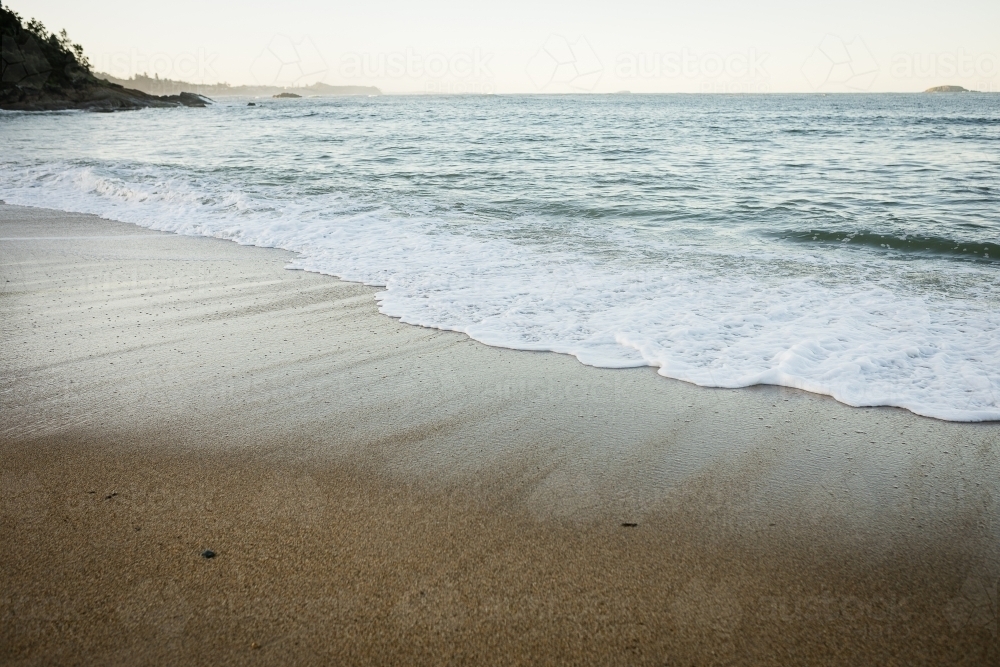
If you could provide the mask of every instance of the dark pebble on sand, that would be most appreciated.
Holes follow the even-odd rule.
[[[638,525],[637,523],[625,522],[624,521],[621,525],[622,527],[631,528],[637,527]]]
[[[208,559],[214,558],[216,555],[215,551],[209,550],[204,550],[201,554],[202,557]]]

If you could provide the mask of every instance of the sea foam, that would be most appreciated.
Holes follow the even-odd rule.
[[[9,203],[93,213],[163,231],[223,238],[246,244],[288,249],[301,253],[291,267],[385,287],[377,296],[380,312],[411,324],[461,332],[486,344],[524,350],[548,350],[572,355],[587,365],[615,368],[655,366],[661,375],[709,387],[735,388],[761,384],[781,385],[829,395],[851,406],[898,406],[926,416],[959,421],[1000,420],[1000,312],[976,304],[902,294],[877,286],[829,285],[810,279],[755,280],[675,265],[666,270],[625,269],[566,252],[545,252],[507,240],[450,233],[432,218],[394,215],[384,210],[356,212],[338,196],[308,203],[260,201],[240,191],[206,191],[205,185],[147,173],[133,183],[89,167],[51,164],[2,173],[0,195]]]

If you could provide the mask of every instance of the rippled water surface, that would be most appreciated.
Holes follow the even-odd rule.
[[[15,203],[83,211],[175,232],[210,235],[300,251],[296,266],[387,287],[380,297],[381,311],[415,324],[458,330],[492,345],[573,353],[584,363],[612,367],[655,365],[663,375],[710,386],[780,384],[825,393],[852,405],[894,405],[946,420],[1000,419],[1000,96],[970,95],[455,97],[400,97],[267,100],[248,108],[245,100],[224,100],[209,109],[152,110],[114,114],[0,114],[0,198]]]

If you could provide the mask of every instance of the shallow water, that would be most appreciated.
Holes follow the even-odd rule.
[[[248,108],[245,100],[225,100],[207,109],[152,110],[115,114],[0,114],[0,199],[15,203],[94,213],[159,229],[290,249],[303,253],[294,266],[386,287],[379,298],[382,312],[416,324],[460,331],[491,345],[571,353],[587,364],[614,367],[653,365],[664,375],[708,386],[785,385],[831,395],[850,405],[893,405],[947,420],[1000,419],[1000,97],[971,95],[451,97],[400,97],[267,100]]]

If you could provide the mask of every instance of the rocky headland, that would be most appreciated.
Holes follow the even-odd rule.
[[[28,111],[80,110],[103,111],[129,110],[153,107],[203,107],[212,101],[196,93],[183,92],[168,96],[156,96],[95,77],[81,45],[71,42],[65,30],[51,34],[40,21],[33,19],[24,24],[19,14],[0,6],[0,109]]]

